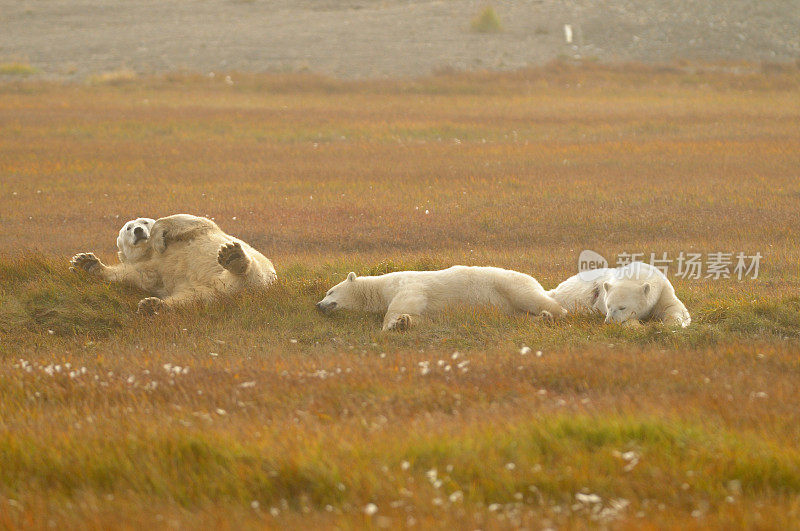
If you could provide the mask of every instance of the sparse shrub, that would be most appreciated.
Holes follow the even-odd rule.
[[[1,63],[0,66],[0,75],[13,75],[26,76],[34,74],[38,72],[38,69],[26,63],[17,62]]]
[[[494,33],[502,31],[502,25],[499,17],[492,6],[487,6],[483,11],[472,20],[471,24],[471,28],[474,32],[483,33]]]
[[[125,83],[134,80],[137,76],[136,72],[130,69],[117,69],[119,70],[110,71],[91,76],[87,81],[91,84],[104,84],[113,85]]]

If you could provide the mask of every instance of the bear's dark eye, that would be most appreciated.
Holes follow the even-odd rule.
[[[619,310],[621,311],[623,311],[627,308],[625,307],[620,307]]]
[[[127,231],[130,231],[131,229],[130,225],[129,227],[128,225],[126,228]]]

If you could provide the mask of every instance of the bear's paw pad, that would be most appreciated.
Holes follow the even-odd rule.
[[[155,297],[148,297],[141,300],[138,304],[137,313],[144,315],[156,315],[166,306],[162,299]]]
[[[411,327],[412,321],[411,316],[407,314],[400,314],[396,319],[391,327],[391,329],[399,331],[403,331],[407,330]]]
[[[74,272],[81,270],[91,273],[101,266],[101,261],[92,253],[79,253],[72,257],[70,261],[70,270]]]
[[[546,322],[551,322],[551,323],[555,321],[555,319],[552,313],[546,310],[540,311],[539,318],[542,320]]]
[[[232,242],[222,246],[219,251],[218,256],[218,261],[221,266],[235,274],[242,274],[247,268],[249,261],[247,256],[242,248],[240,243],[236,242]]]

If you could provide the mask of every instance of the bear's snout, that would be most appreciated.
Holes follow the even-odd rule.
[[[323,301],[319,301],[321,302],[316,303],[316,308],[320,311],[324,313],[330,312],[331,311],[337,306],[337,302],[324,303]]]
[[[134,234],[134,244],[143,239],[147,239],[147,236],[143,228],[136,226],[133,232]]]

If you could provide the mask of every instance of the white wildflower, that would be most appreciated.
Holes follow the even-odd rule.
[[[378,511],[378,507],[375,503],[370,503],[365,506],[363,510],[366,515],[371,516],[377,513]]]
[[[433,469],[431,469],[426,472],[426,476],[430,482],[434,482],[436,480],[437,476],[437,471],[434,467]]]
[[[585,504],[596,504],[602,502],[602,498],[596,494],[592,494],[576,493],[575,497],[578,502]]]

